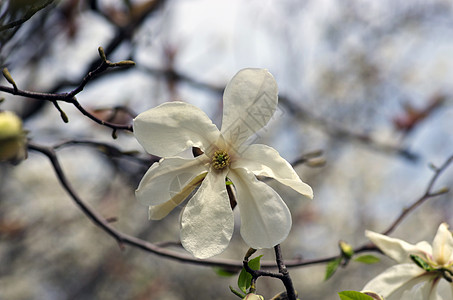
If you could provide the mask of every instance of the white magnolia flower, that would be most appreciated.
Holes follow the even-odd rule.
[[[442,299],[437,293],[437,285],[442,278],[447,279],[452,289],[452,297],[453,295],[453,285],[451,282],[453,275],[453,237],[446,223],[442,223],[439,227],[436,235],[431,246],[428,242],[423,241],[413,245],[401,240],[390,237],[370,231],[366,231],[366,236],[380,249],[388,256],[400,263],[388,269],[365,285],[364,290],[373,291],[383,296],[387,300],[435,300]],[[414,261],[419,260],[418,264]]]
[[[153,164],[142,179],[136,192],[137,199],[142,203],[148,205],[150,219],[161,219],[188,197],[201,182],[200,187],[189,201],[182,212],[180,237],[183,246],[197,258],[207,258],[220,253],[226,248],[232,236],[234,221],[225,182],[227,177],[233,182],[237,195],[237,201],[241,214],[241,236],[251,248],[270,248],[282,242],[288,235],[292,222],[289,210],[278,194],[269,186],[258,180],[255,176],[265,176],[273,178],[300,193],[312,198],[312,190],[310,186],[302,182],[292,167],[275,149],[262,144],[245,145],[244,142],[256,132],[267,124],[277,107],[277,84],[270,73],[263,69],[244,69],[237,73],[229,83],[224,92],[223,117],[221,131],[216,127],[203,111],[192,105],[180,102],[166,103],[142,113],[134,119],[134,135],[147,152],[164,158],[158,163]],[[190,147],[199,147],[204,153],[192,159],[186,159],[173,156]]]

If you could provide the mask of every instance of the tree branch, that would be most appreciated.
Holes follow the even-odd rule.
[[[453,154],[443,163],[441,167],[437,168],[433,167],[435,173],[429,182],[425,192],[420,198],[411,205],[403,210],[401,214],[397,218],[390,226],[387,230],[386,230],[381,234],[387,235],[394,231],[396,227],[400,224],[407,215],[427,200],[434,197],[448,193],[449,190],[446,188],[441,189],[435,192],[432,191],[433,187],[435,183],[439,177],[448,167],[452,163],[453,159]]]
[[[279,244],[274,247],[276,258],[276,260],[279,272],[282,276],[281,280],[283,283],[286,289],[287,293],[287,299],[290,300],[296,300],[297,296],[296,292],[293,285],[292,280],[286,267],[282,257],[280,244]]]
[[[88,73],[74,90],[66,93],[44,93],[29,91],[18,89],[16,85],[14,84],[13,88],[4,86],[0,86],[0,91],[15,95],[33,99],[53,102],[54,104],[61,114],[65,123],[67,121],[63,112],[56,103],[56,101],[60,101],[72,104],[84,115],[98,124],[111,128],[115,136],[116,130],[120,130],[133,131],[132,125],[117,124],[102,120],[89,113],[78,101],[75,96],[82,91],[88,82],[93,78],[110,68],[123,67],[129,67],[136,64],[132,61],[122,61],[117,63],[113,63],[107,60],[103,49],[99,46],[99,53],[102,59],[102,61],[98,67]]]

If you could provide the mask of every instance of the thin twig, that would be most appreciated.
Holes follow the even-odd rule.
[[[18,89],[16,90],[13,88],[2,86],[0,86],[0,91],[2,91],[14,95],[23,96],[23,97],[46,101],[60,101],[72,104],[83,114],[95,122],[99,124],[110,128],[116,130],[121,130],[132,131],[132,125],[126,125],[116,124],[102,120],[96,117],[84,109],[75,97],[68,97],[69,93],[44,93],[28,91]]]
[[[448,189],[442,189],[434,193],[432,190],[435,183],[439,177],[447,168],[451,164],[453,160],[453,154],[443,163],[441,167],[434,170],[435,174],[431,179],[429,183],[423,196],[422,196],[416,201],[411,205],[403,210],[396,220],[392,223],[388,229],[383,232],[384,235],[387,235],[394,231],[396,227],[400,224],[407,215],[427,200],[434,197],[448,193]]]
[[[111,144],[106,143],[87,140],[70,140],[58,144],[53,146],[55,150],[66,147],[76,145],[80,145],[93,147],[100,151],[106,155],[111,158],[116,158],[125,157],[138,163],[144,165],[148,166],[155,162],[159,161],[161,157],[153,156],[149,159],[145,159],[137,156],[138,152],[125,152],[121,150],[115,146]]]
[[[108,127],[114,130],[114,131],[119,130],[133,131],[132,125],[117,124],[102,120],[89,113],[78,101],[75,96],[82,91],[88,82],[93,78],[110,68],[121,67],[128,67],[135,64],[131,61],[124,61],[116,63],[112,63],[104,58],[98,66],[98,67],[88,73],[74,90],[66,93],[45,93],[21,90],[14,86],[13,88],[4,86],[0,86],[0,91],[2,91],[10,94],[43,101],[49,101],[54,103],[62,116],[65,115],[56,103],[60,101],[72,104],[84,115],[98,124]],[[105,54],[101,46],[99,49],[100,56],[105,58]]]
[[[258,278],[262,276],[272,277],[275,278],[282,279],[282,274],[270,272],[268,271],[258,270],[254,270],[249,266],[247,257],[243,259],[242,265],[247,272],[252,275],[252,278],[256,280]],[[276,266],[274,263],[273,265],[274,269]],[[262,264],[261,267],[263,267]]]

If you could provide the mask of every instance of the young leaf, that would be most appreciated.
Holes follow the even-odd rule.
[[[432,269],[429,264],[420,257],[416,255],[410,255],[410,257],[418,266],[426,271],[431,271]]]
[[[231,292],[240,298],[242,299],[247,295],[244,295],[237,291],[230,285],[229,287]]]
[[[335,272],[339,266],[342,260],[342,258],[340,257],[337,258],[332,260],[328,263],[326,267],[326,271],[324,280],[328,280]]]
[[[372,297],[360,292],[354,291],[344,291],[338,293],[340,297],[341,300],[374,300]]]
[[[242,292],[247,293],[247,289],[251,286],[252,275],[248,273],[245,269],[246,268],[242,268],[238,280],[238,287],[240,288]],[[249,267],[253,270],[259,270],[260,266],[260,260],[262,256],[263,255],[261,255],[257,257],[252,259],[248,262]]]
[[[229,277],[233,276],[238,273],[235,271],[231,271],[227,269],[220,267],[212,267],[213,271],[218,275],[222,277]]]
[[[379,262],[380,260],[379,258],[373,255],[363,255],[354,259],[354,261],[355,261],[366,264],[373,264]]]

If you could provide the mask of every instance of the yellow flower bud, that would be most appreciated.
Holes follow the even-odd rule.
[[[26,137],[25,133],[22,128],[22,121],[17,115],[9,111],[5,111],[0,113],[0,161],[8,161],[16,163],[26,158],[27,154],[25,145]]]
[[[349,259],[350,258],[354,255],[354,251],[351,245],[343,241],[340,241],[339,244],[339,246],[344,256]]]

